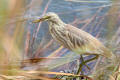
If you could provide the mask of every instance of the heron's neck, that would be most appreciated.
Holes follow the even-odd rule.
[[[52,20],[48,21],[49,27],[50,29],[55,28],[57,29],[58,27],[60,29],[61,27],[61,29],[65,27],[65,23],[61,20],[51,21]]]

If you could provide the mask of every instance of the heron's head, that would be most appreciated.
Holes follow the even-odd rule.
[[[45,21],[58,22],[60,20],[58,15],[53,12],[49,12],[47,13],[39,19],[32,22],[34,22],[35,23],[43,21]]]

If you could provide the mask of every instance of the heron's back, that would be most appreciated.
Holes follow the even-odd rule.
[[[50,30],[50,32],[53,38],[63,46],[66,48],[67,48],[77,53],[82,54],[86,54],[90,55],[91,54],[97,54],[107,57],[111,57],[112,55],[112,53],[98,40],[94,37],[88,33],[82,30],[72,26],[73,25],[67,25],[67,24],[61,27],[54,24],[55,25],[51,25],[52,27]]]

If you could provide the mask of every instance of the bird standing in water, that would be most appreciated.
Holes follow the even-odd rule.
[[[47,13],[41,18],[32,22],[36,23],[42,21],[47,21],[49,26],[49,31],[53,38],[54,39],[63,46],[68,49],[72,51],[81,55],[82,64],[79,68],[78,72],[77,73],[77,74],[81,73],[79,72],[82,71],[82,65],[86,65],[87,62],[97,59],[100,55],[108,58],[113,59],[115,58],[115,55],[109,50],[97,39],[88,33],[82,30],[71,25],[65,23],[60,19],[58,15],[52,12],[49,12]],[[82,58],[83,53],[85,55],[95,55],[95,57],[91,59],[84,61],[83,56]]]

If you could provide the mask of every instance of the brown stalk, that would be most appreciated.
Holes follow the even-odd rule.
[[[51,40],[42,48],[41,47],[41,46],[37,49],[35,53],[35,57],[37,57],[42,53],[49,48],[49,46],[53,43],[53,39]]]
[[[30,47],[30,32],[29,29],[26,36],[25,49],[25,54],[28,55]]]
[[[33,38],[31,43],[34,44],[34,42],[36,38],[38,33],[41,26],[41,23],[43,22],[40,22],[37,28],[36,28],[34,33],[33,34]],[[52,0],[49,0],[44,10],[42,15],[44,15],[46,12],[50,3]],[[31,44],[31,46],[32,46],[32,45]]]
[[[60,75],[67,76],[80,77],[85,77],[90,80],[94,80],[93,79],[85,75],[79,75],[68,73],[55,72],[42,71],[30,71],[26,73],[29,74],[27,73],[32,74],[42,74],[55,75]]]

